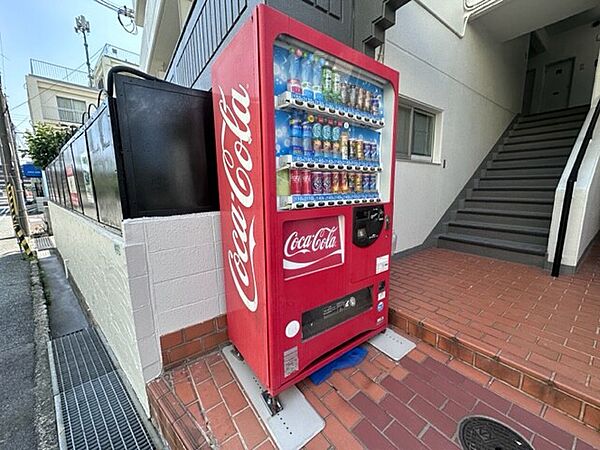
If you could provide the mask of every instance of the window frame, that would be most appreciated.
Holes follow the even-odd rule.
[[[56,99],[59,122],[76,123],[81,123],[81,115],[86,111],[87,105],[86,101],[74,98],[57,95]],[[71,108],[61,107],[58,101],[69,101],[71,104]],[[73,102],[79,102],[83,104],[83,110],[81,111],[74,109],[73,107],[75,103]],[[64,119],[61,117],[61,113],[72,116],[75,120]]]
[[[408,129],[408,153],[398,153],[398,147],[400,140],[399,135],[396,140],[396,147],[394,153],[397,161],[439,164],[440,153],[438,147],[441,128],[441,111],[429,106],[401,97],[399,97],[398,109],[403,108],[410,110],[410,117]],[[431,128],[431,134],[430,145],[431,155],[429,156],[414,154],[413,149],[414,121],[415,111],[432,119]],[[396,132],[399,133],[400,124],[398,119],[397,129]],[[398,118],[401,116],[398,111]]]

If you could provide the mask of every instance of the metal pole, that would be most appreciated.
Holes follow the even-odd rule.
[[[86,56],[86,61],[88,73],[88,79],[89,87],[93,87],[93,78],[91,69],[87,39],[85,30],[82,31],[83,36],[85,52]]]
[[[26,235],[29,235],[29,225],[25,201],[24,201],[22,185],[20,175],[20,168],[18,162],[14,157],[14,152],[12,144],[14,141],[8,113],[8,108],[4,94],[0,82],[0,147],[2,151],[2,161],[6,179],[12,186],[15,193],[17,206],[17,219],[21,228]]]

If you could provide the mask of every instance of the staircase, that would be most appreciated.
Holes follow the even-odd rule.
[[[567,109],[518,117],[501,142],[492,150],[483,169],[477,172],[469,184],[465,194],[458,202],[458,207],[451,211],[438,239],[439,247],[528,264],[543,266],[545,259],[555,190],[590,106],[582,106]]]

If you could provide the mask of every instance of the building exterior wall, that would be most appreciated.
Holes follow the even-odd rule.
[[[536,74],[532,100],[532,113],[542,111],[542,93],[544,85],[544,74],[546,65],[572,58],[574,58],[573,73],[569,103],[570,107],[582,105],[590,103],[600,43],[596,38],[600,32],[600,28],[591,28],[590,23],[559,34],[547,36],[546,43],[546,51],[530,59],[527,70],[535,70]]]
[[[86,103],[86,107],[90,104],[96,105],[98,92],[96,89],[31,75],[26,75],[26,85],[30,115],[33,125],[42,122],[46,122],[57,125],[65,124],[68,125],[81,125],[81,118],[75,122],[66,121],[60,119],[58,109],[57,97],[63,97],[83,101]]]
[[[141,364],[128,280],[128,270],[125,254],[124,243],[122,237],[112,232],[76,213],[69,211],[50,202],[49,209],[57,248],[69,272],[71,278],[84,298],[86,304],[93,318],[106,338],[114,355],[144,408],[148,411],[147,399]]]
[[[394,230],[397,236],[396,252],[407,250],[422,244],[516,114],[520,111],[529,38],[525,36],[503,44],[496,41],[481,30],[469,25],[462,39],[419,4],[411,1],[396,12],[396,25],[386,31],[385,63],[400,71],[400,102],[407,98],[438,111],[433,163],[397,160],[396,171]]]
[[[144,379],[147,381],[159,375],[163,365],[160,356],[160,337],[193,325],[205,322],[225,313],[225,304],[219,216],[218,212],[163,217],[131,219],[123,221],[125,249],[130,290]]]

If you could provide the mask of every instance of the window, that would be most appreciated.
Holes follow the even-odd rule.
[[[86,102],[78,100],[69,98],[59,97],[57,95],[57,101],[59,117],[59,120],[65,122],[80,123],[82,115],[86,110]]]
[[[425,110],[419,107],[410,105],[401,99],[398,113],[396,155],[397,159],[410,159],[431,162],[433,158],[435,137],[435,129],[436,113]]]

